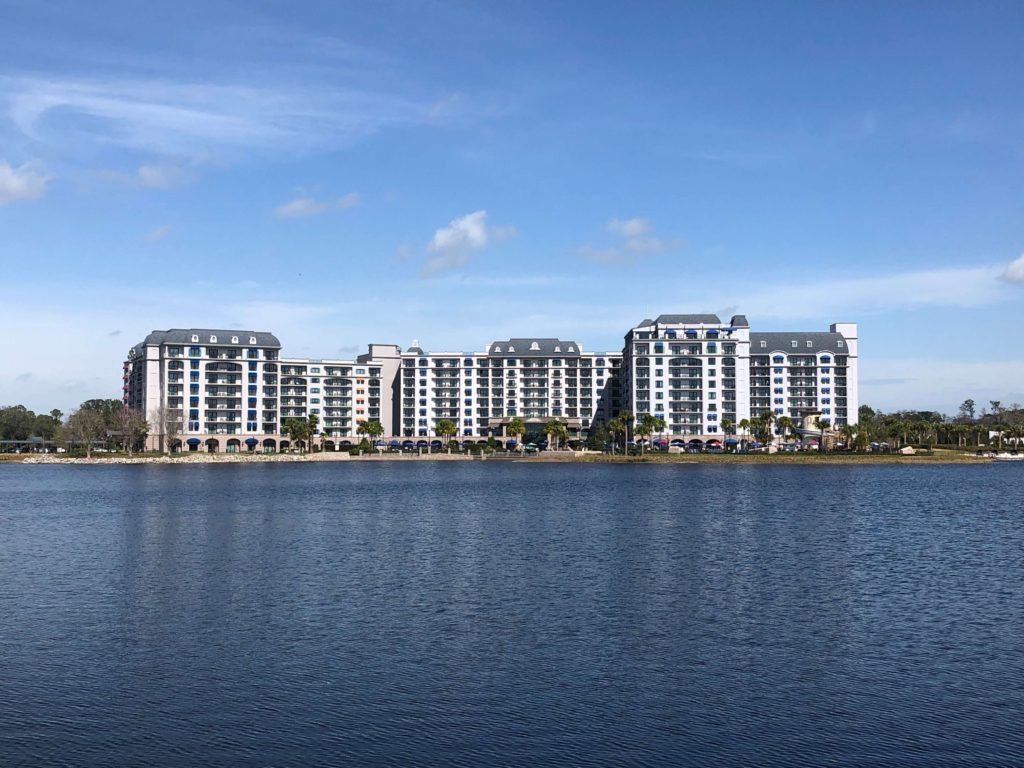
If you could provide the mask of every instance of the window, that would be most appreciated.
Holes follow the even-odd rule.
[[[762,348],[766,348],[767,346],[767,342],[763,340],[761,341],[760,342],[760,347]]]
[[[807,341],[806,342],[806,347],[808,348],[812,348],[813,346],[813,342],[809,340]]]
[[[798,347],[798,343],[795,339],[791,342],[791,346],[794,348]]]
[[[210,343],[217,343],[217,336],[215,335],[210,335],[209,340]]]
[[[838,348],[842,348],[844,347],[844,343],[843,340],[838,340],[837,342],[837,346]]]

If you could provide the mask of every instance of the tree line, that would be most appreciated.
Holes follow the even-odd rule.
[[[88,457],[96,446],[112,443],[129,452],[142,448],[150,428],[141,412],[126,408],[120,399],[91,399],[85,401],[66,418],[58,408],[46,414],[37,414],[22,405],[0,407],[0,439],[22,441],[37,438],[54,445],[82,449]]]

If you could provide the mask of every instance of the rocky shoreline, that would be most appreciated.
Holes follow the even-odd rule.
[[[472,461],[530,463],[662,463],[685,464],[778,464],[813,466],[844,464],[909,464],[990,463],[992,458],[942,452],[935,455],[904,456],[897,454],[841,454],[809,455],[769,454],[730,455],[650,454],[643,456],[626,456],[587,452],[559,451],[527,456],[491,456],[483,459],[478,455],[437,453],[421,454],[388,453],[375,455],[352,456],[345,452],[327,452],[307,454],[225,454],[191,453],[174,456],[140,456],[106,455],[89,458],[74,458],[51,454],[28,455],[19,463],[54,465],[160,464],[208,464],[324,462],[439,461]]]

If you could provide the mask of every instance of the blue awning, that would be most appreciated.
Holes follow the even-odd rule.
[[[258,439],[257,439],[253,437],[248,437],[244,442],[248,445],[254,445],[258,443]]]
[[[186,442],[190,445],[199,445],[201,442],[201,440],[197,438],[193,437],[194,438],[189,438]]]
[[[727,444],[735,444],[738,442],[737,439],[733,438],[727,438],[724,442]]]

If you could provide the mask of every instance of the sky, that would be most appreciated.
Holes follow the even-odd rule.
[[[119,397],[121,365],[129,347],[155,328],[204,327],[274,331],[289,355],[350,358],[374,341],[448,351],[481,350],[493,339],[535,335],[577,340],[588,350],[620,350],[626,330],[660,313],[744,313],[755,331],[825,330],[832,321],[859,323],[862,402],[881,409],[921,408],[953,413],[963,399],[1024,403],[1024,3],[794,2],[789,3],[329,1],[81,2],[0,0],[0,308],[0,403],[68,411],[88,397]]]

